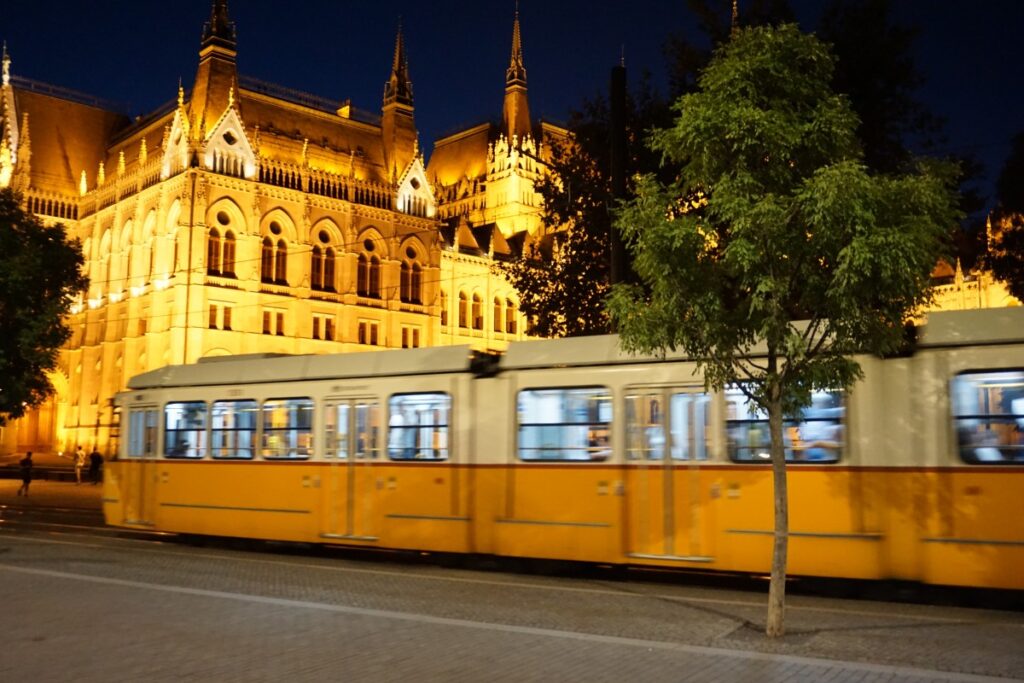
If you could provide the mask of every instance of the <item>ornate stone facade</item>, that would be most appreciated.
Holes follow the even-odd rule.
[[[514,89],[511,127],[476,156],[489,190],[474,198],[478,211],[470,213],[426,168],[417,143],[412,85],[400,27],[379,117],[238,74],[235,32],[225,0],[214,0],[204,31],[193,86],[147,116],[132,120],[99,100],[11,75],[11,60],[4,49],[0,117],[0,185],[19,189],[28,208],[46,222],[63,222],[82,244],[91,285],[74,307],[69,323],[73,333],[52,379],[57,391],[49,403],[0,432],[0,452],[68,450],[78,443],[111,453],[119,430],[112,399],[131,376],[170,364],[191,363],[207,356],[250,353],[330,353],[447,344],[499,350],[525,334],[514,291],[490,266],[538,230],[539,199],[531,188],[543,169],[540,146],[530,129],[517,15],[513,37]]]

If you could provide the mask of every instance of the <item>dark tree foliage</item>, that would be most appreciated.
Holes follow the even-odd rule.
[[[1007,214],[1024,214],[1024,131],[1016,135],[1011,144],[1010,153],[1002,169],[996,185],[997,200],[1000,211]]]
[[[56,367],[58,349],[71,335],[63,321],[74,295],[87,288],[88,280],[82,273],[83,259],[79,243],[69,241],[63,226],[46,227],[36,218],[22,209],[19,197],[9,188],[0,191],[0,424],[23,415],[26,410],[40,404],[51,394],[53,389],[46,373]]]
[[[837,62],[833,85],[836,91],[847,95],[861,122],[857,132],[863,149],[864,162],[873,172],[891,174],[911,170],[919,153],[934,155],[945,142],[945,121],[928,110],[916,95],[925,78],[914,62],[913,49],[920,29],[894,23],[891,0],[831,0],[824,11],[818,35],[832,46]],[[974,267],[984,250],[984,218],[981,213],[986,201],[976,184],[984,173],[981,164],[972,156],[951,158],[960,166],[959,210],[964,218],[960,224],[949,227],[954,252],[966,269]]]
[[[514,261],[501,268],[521,295],[531,334],[577,335],[607,332],[609,323],[603,312],[584,311],[585,306],[600,305],[608,286],[607,241],[615,204],[609,191],[608,172],[609,129],[607,100],[602,96],[585,103],[581,111],[573,114],[568,127],[575,143],[556,150],[551,169],[563,182],[551,178],[537,186],[545,201],[546,227],[554,231],[571,223],[575,226],[557,238],[559,248],[527,252],[525,261]],[[871,172],[889,174],[915,169],[915,148],[928,151],[941,141],[942,121],[927,111],[914,96],[923,79],[911,56],[917,29],[893,24],[890,0],[829,0],[819,31],[824,41],[832,43],[837,62],[832,88],[847,95],[861,122],[858,132],[866,166]],[[732,0],[687,0],[687,9],[697,20],[700,38],[677,35],[666,46],[671,100],[694,91],[698,78],[710,60],[713,50],[729,39],[732,28]],[[645,84],[633,96],[629,110],[629,177],[653,172],[665,183],[678,173],[679,164],[660,165],[661,159],[642,145],[647,131],[666,127],[672,119],[667,102]],[[796,18],[788,0],[751,0],[740,3],[739,27],[778,25]],[[970,268],[984,249],[984,232],[975,222],[951,227],[951,239],[964,266]],[[984,202],[968,185],[981,173],[979,164],[961,159],[961,215],[976,217]],[[586,263],[551,264],[545,256],[553,252],[565,259],[582,258]],[[626,200],[636,195],[629,182]]]
[[[996,278],[1005,282],[1011,294],[1024,302],[1024,132],[1017,134],[1012,143],[1010,154],[1004,165],[997,182],[997,206],[992,215],[992,236],[984,262]]]
[[[908,144],[912,139],[926,148],[934,145],[942,127],[942,121],[927,111],[915,97],[915,93],[925,80],[913,61],[912,48],[918,32],[916,28],[896,25],[891,21],[891,0],[832,0],[825,9],[818,35],[831,45],[838,59],[833,84],[834,89],[849,96],[853,108],[861,122],[857,132],[863,148],[864,163],[875,172],[893,173],[905,170],[915,157]]]
[[[609,280],[609,233],[614,206],[610,178],[610,129],[608,100],[600,96],[584,103],[582,111],[573,112],[568,127],[573,137],[565,143],[553,145],[550,172],[536,186],[544,201],[543,219],[546,230],[558,233],[528,248],[521,259],[498,263],[495,268],[507,278],[519,294],[521,309],[528,322],[528,334],[559,337],[607,333],[610,325],[604,306]],[[667,177],[673,171],[659,168],[660,158],[643,144],[646,132],[653,128],[667,125],[672,119],[669,103],[658,95],[644,79],[627,100],[627,175],[659,171],[659,176]]]

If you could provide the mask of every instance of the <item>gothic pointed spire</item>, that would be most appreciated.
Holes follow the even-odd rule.
[[[202,44],[204,48],[211,44],[215,44],[232,50],[236,50],[236,32],[235,25],[230,19],[228,11],[227,0],[212,0],[210,20],[204,24]]]
[[[7,87],[10,83],[10,65],[11,61],[7,49],[6,41],[4,40],[2,50],[2,57],[0,57],[0,63],[2,63],[2,85]]]
[[[385,85],[384,96],[384,106],[395,103],[413,106],[413,92],[403,34],[402,25],[400,17],[394,51],[392,70],[388,80]]]
[[[506,84],[503,111],[503,133],[510,142],[514,139],[521,140],[530,135],[532,130],[527,95],[527,79],[523,56],[518,5],[517,1],[514,18],[512,46],[510,64],[506,74]]]
[[[734,36],[739,29],[739,15],[738,0],[732,0],[731,22],[730,35]]]
[[[515,84],[521,85],[525,87],[527,79],[523,56],[518,5],[517,1],[514,18],[513,36],[510,61],[506,76],[506,85],[509,86]]]

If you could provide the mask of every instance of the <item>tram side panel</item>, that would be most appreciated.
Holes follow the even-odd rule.
[[[425,375],[402,378],[392,378],[382,385],[382,393],[388,403],[388,440],[386,457],[381,458],[374,495],[378,496],[381,524],[380,544],[385,547],[450,552],[470,552],[472,535],[469,492],[472,488],[469,458],[473,418],[470,404],[470,375]],[[427,406],[423,397],[445,395],[450,401],[450,407],[444,416],[432,414],[441,409]],[[410,419],[418,421],[410,428]]]
[[[474,394],[466,412],[471,439],[468,468],[468,479],[472,538],[470,548],[472,552],[483,554],[501,554],[502,550],[497,543],[497,530],[498,520],[510,517],[514,499],[515,437],[515,391],[509,375],[500,375],[493,377],[478,379],[471,384]]]
[[[621,469],[612,456],[611,437],[613,405],[610,381],[615,369],[604,367],[506,371],[510,411],[504,423],[511,432],[508,442],[515,445],[506,462],[501,507],[494,521],[494,547],[502,555],[600,562],[620,562],[623,556],[621,527],[624,486]]]
[[[925,352],[927,363],[923,371],[942,382],[934,387],[935,414],[943,422],[934,426],[935,467],[931,470],[933,515],[920,541],[926,561],[922,581],[939,584],[1024,589],[1024,486],[1024,456],[1024,427],[1019,418],[1002,417],[1014,411],[1013,398],[1021,396],[1021,370],[1024,366],[1024,345],[962,347]],[[966,377],[975,380],[960,392],[968,407],[952,405],[953,381]],[[971,446],[961,446],[957,430],[968,431],[981,442]],[[972,414],[959,420],[955,414]],[[991,433],[991,443],[983,439]]]

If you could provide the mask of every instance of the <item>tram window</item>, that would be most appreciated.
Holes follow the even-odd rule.
[[[633,460],[663,460],[666,453],[666,419],[670,438],[669,452],[673,460],[706,460],[709,452],[709,439],[710,395],[703,393],[682,392],[668,393],[658,393],[634,394],[626,396],[627,458]],[[666,414],[664,407],[666,399],[670,408]]]
[[[237,400],[235,401],[217,401],[213,403],[211,411],[211,453],[214,458],[223,459],[250,459],[254,458],[258,405],[255,400]]]
[[[313,445],[312,432],[312,421],[314,406],[312,399],[308,398],[269,399],[262,405],[262,431],[261,454],[263,458],[282,459],[306,459],[310,457]]]
[[[153,409],[130,410],[128,423],[129,428],[127,458],[133,458],[152,457],[156,452],[156,444],[159,419],[157,410]]]
[[[344,460],[350,458],[350,450],[355,459],[376,459],[379,454],[379,429],[381,420],[379,406],[376,402],[353,401],[344,401],[325,405],[325,454],[327,458]],[[354,420],[354,425],[350,424],[350,419]]]
[[[520,460],[602,461],[611,456],[610,429],[612,418],[612,402],[609,390],[603,387],[584,387],[557,389],[536,389],[519,391],[517,403],[519,428],[518,433],[518,452]]]
[[[165,423],[164,442],[165,456],[169,458],[204,458],[206,449],[206,435],[207,405],[203,402],[179,402],[167,404],[164,409]]]
[[[998,370],[992,371],[962,373],[953,378],[951,387],[953,416],[960,456],[964,461],[974,464],[993,464],[1024,463],[1024,370]]]
[[[785,457],[788,462],[809,462],[834,463],[839,461],[843,447],[843,422],[845,415],[845,407],[842,400],[842,391],[820,391],[812,393],[812,404],[803,410],[800,415],[786,418],[783,423]],[[727,416],[726,425],[728,454],[732,460],[740,462],[767,462],[770,458],[770,435],[768,417],[766,412],[748,402],[746,396],[737,388],[728,388],[725,393]]]
[[[442,393],[420,393],[416,394],[396,394],[389,398],[388,456],[391,460],[423,459],[430,460],[445,460],[449,458],[448,441],[449,419],[451,400],[449,395]]]

